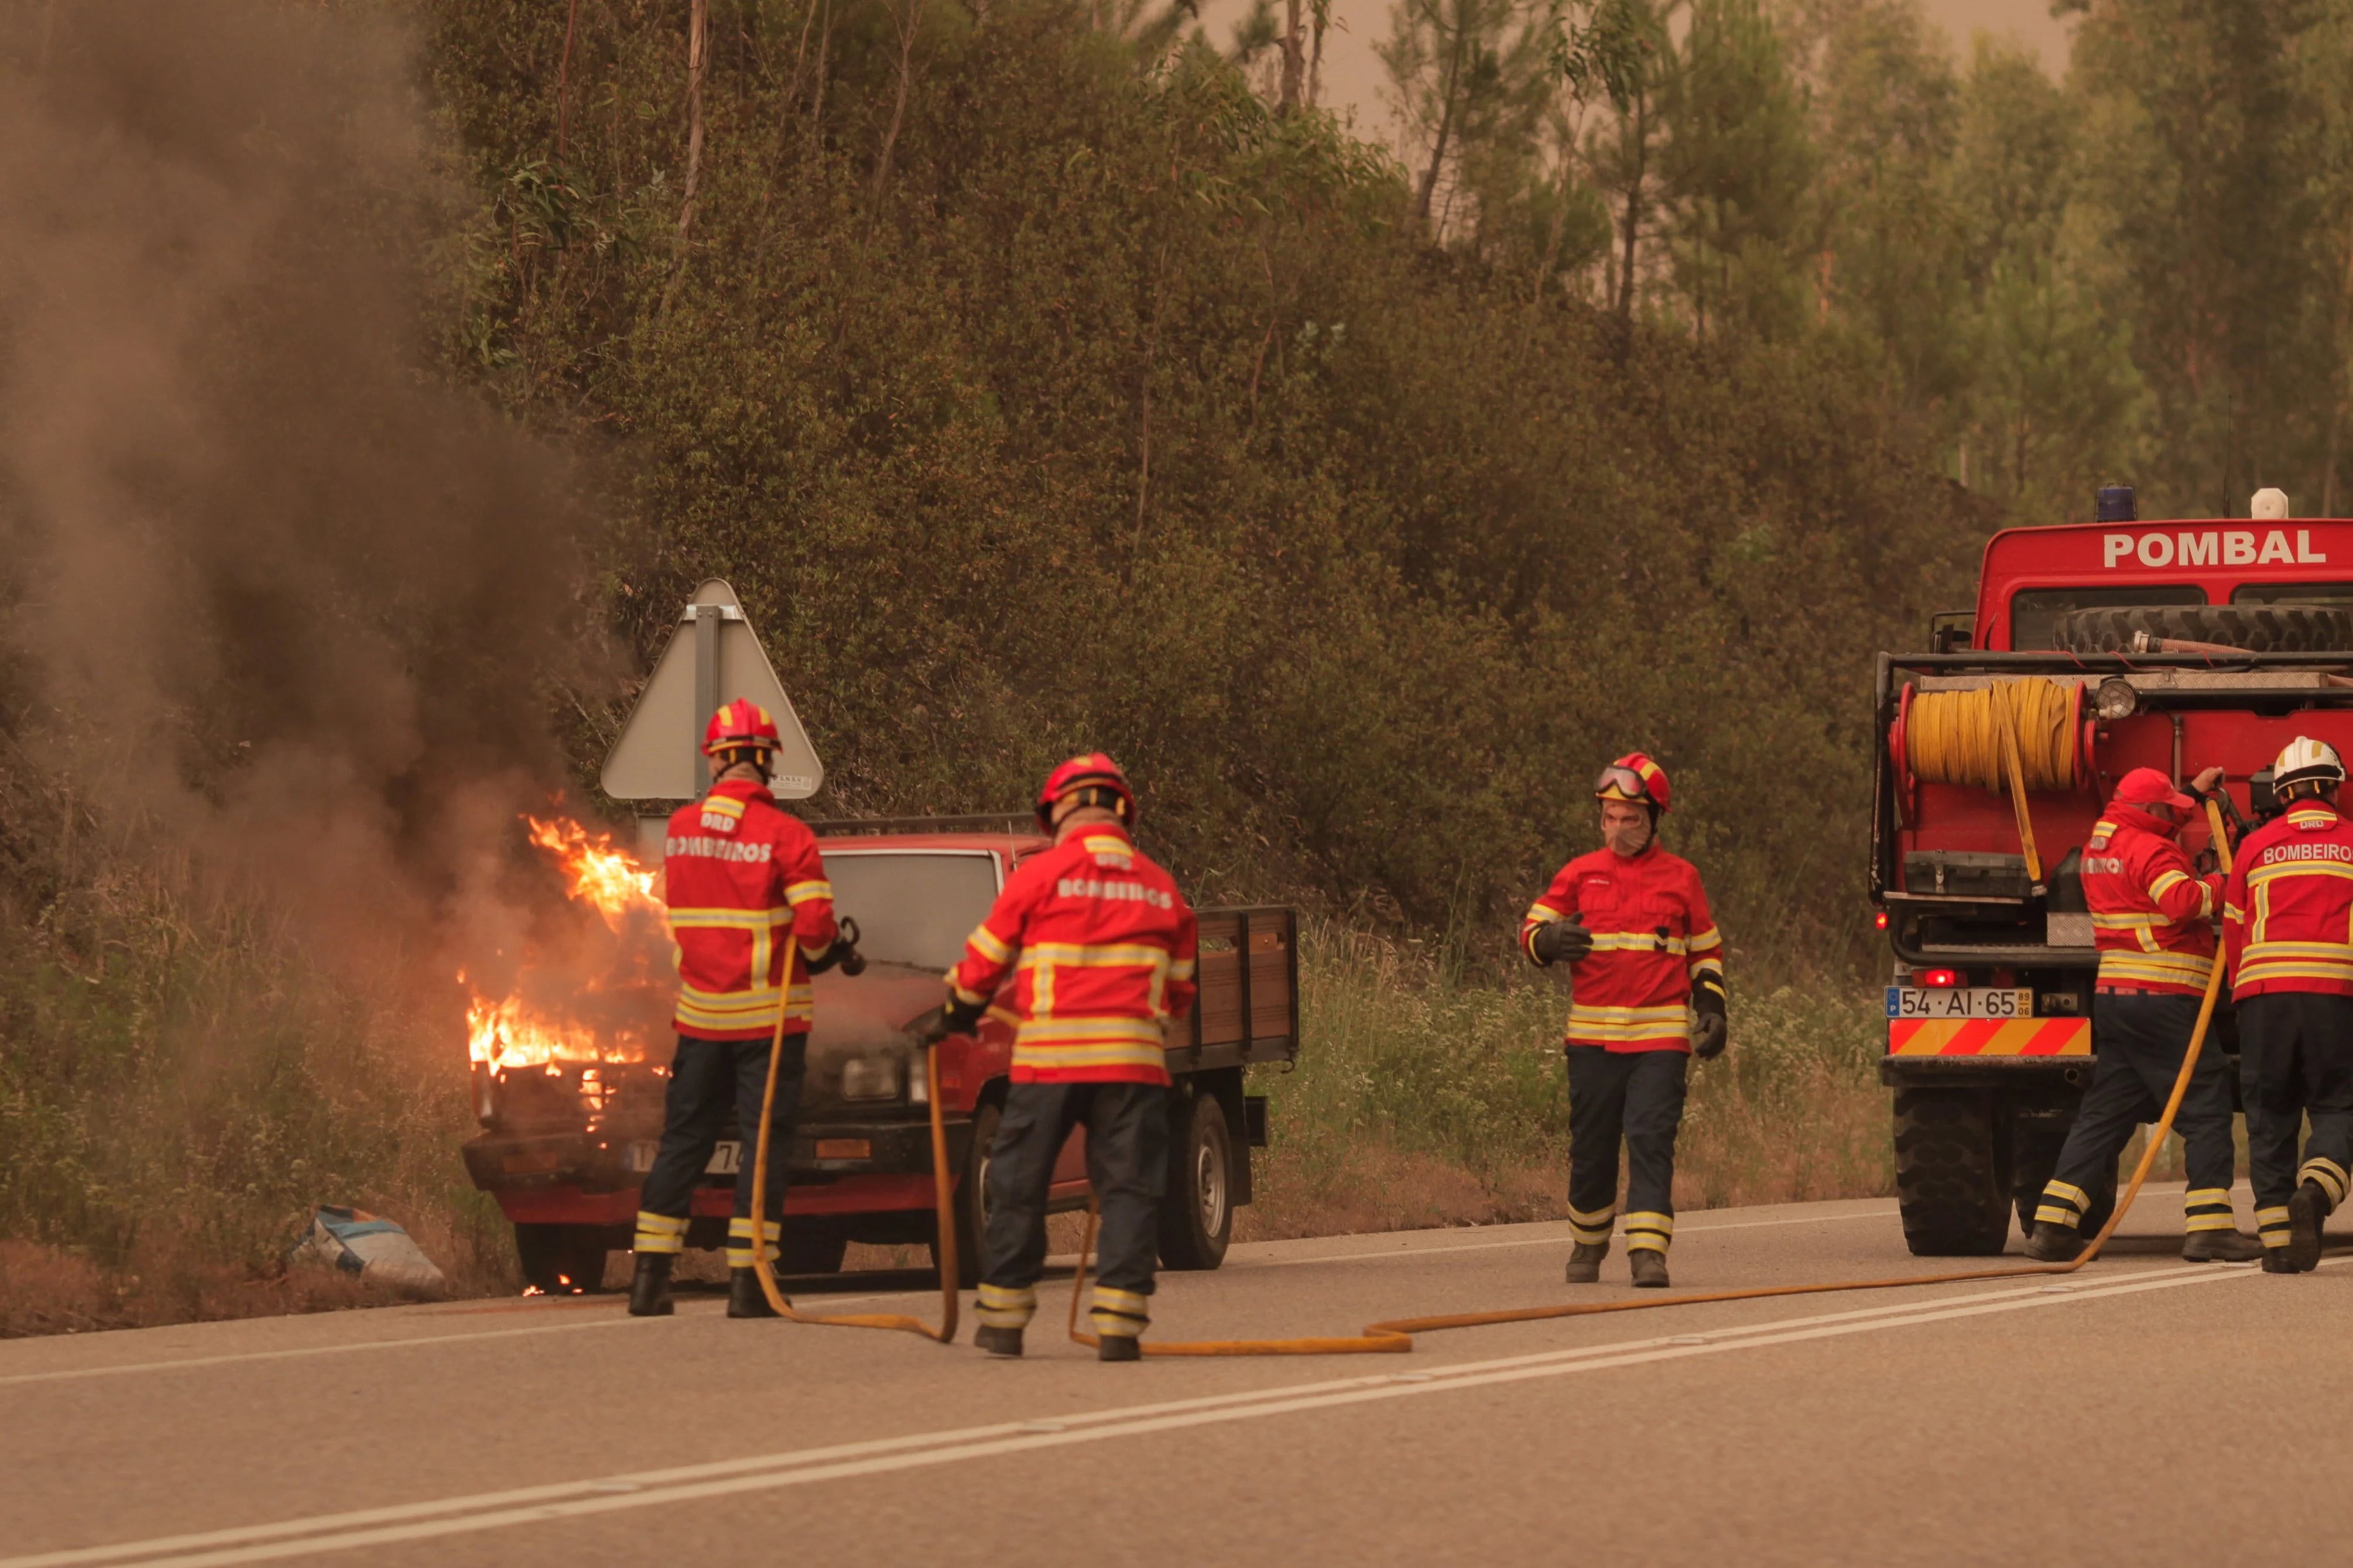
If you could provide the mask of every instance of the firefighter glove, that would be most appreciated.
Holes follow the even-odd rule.
[[[1583,926],[1581,912],[1541,925],[1531,938],[1531,950],[1540,964],[1548,965],[1562,962],[1573,963],[1582,961],[1593,951],[1593,934]]]
[[[1723,1053],[1727,1044],[1728,1027],[1725,994],[1713,974],[1705,974],[1695,984],[1693,995],[1694,1015],[1693,1054],[1701,1060],[1713,1059]]]
[[[967,1002],[959,997],[952,997],[944,1006],[942,1017],[944,1034],[972,1034],[987,1009],[985,1002]]]

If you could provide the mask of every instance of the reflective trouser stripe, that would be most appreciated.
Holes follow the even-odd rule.
[[[1013,1289],[984,1283],[977,1288],[976,1316],[984,1326],[1022,1329],[1036,1313],[1037,1300],[1034,1289]]]
[[[686,1217],[664,1215],[641,1210],[637,1215],[633,1248],[636,1252],[649,1254],[675,1254],[683,1251],[689,1221]]]
[[[761,1226],[756,1258],[754,1241],[754,1221],[748,1217],[734,1217],[730,1221],[729,1238],[730,1244],[726,1250],[727,1261],[730,1268],[750,1268],[762,1259],[772,1260],[779,1255],[776,1243],[780,1234],[780,1225],[776,1222],[765,1222]]]
[[[1611,1237],[1615,1217],[1615,1207],[1590,1212],[1577,1210],[1572,1205],[1569,1210],[1573,1238],[1576,1242],[1589,1245],[1606,1245]]]
[[[2348,1184],[2348,1176],[2345,1168],[2324,1157],[2315,1157],[2306,1159],[2297,1173],[2299,1184],[2307,1180],[2318,1184],[2327,1197],[2332,1212],[2344,1204]]]
[[[2089,1197],[2080,1187],[2054,1179],[2047,1184],[2042,1195],[2043,1201],[2035,1213],[2035,1222],[2055,1224],[2071,1229],[2079,1226],[2084,1211],[2089,1207]]]
[[[1098,1336],[1133,1338],[1140,1336],[1148,1323],[1148,1300],[1141,1294],[1098,1285],[1094,1288],[1091,1316]]]
[[[2190,1231],[2232,1229],[2236,1228],[2228,1189],[2204,1188],[2187,1191],[2184,1200],[2187,1229]]]
[[[2286,1246],[2291,1238],[2289,1210],[2284,1206],[2270,1208],[2258,1208],[2255,1215],[2259,1237],[2265,1247],[2278,1247]]]
[[[1629,1251],[1645,1249],[1663,1252],[1668,1249],[1673,1226],[1672,1215],[1662,1213],[1629,1213],[1624,1218]]]

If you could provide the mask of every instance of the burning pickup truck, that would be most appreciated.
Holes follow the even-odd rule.
[[[2003,531],[1988,543],[1975,611],[1936,616],[1928,654],[1880,655],[1876,675],[1879,749],[1868,887],[1894,950],[1883,1079],[1894,1089],[1894,1154],[1903,1226],[1914,1253],[1967,1255],[2001,1252],[2013,1209],[2026,1228],[2092,1071],[2091,999],[2097,958],[2077,872],[2082,848],[2116,781],[2132,767],[2156,767],[2179,784],[2207,764],[2225,767],[2231,813],[2245,820],[2272,812],[2270,761],[2299,733],[2353,753],[2353,521],[2290,520],[2276,490],[2257,497],[2256,521],[2138,521],[2128,489],[2103,491],[2100,521]],[[2083,1228],[2104,1224],[2114,1191],[2095,1194]],[[2217,1016],[2216,1044],[2236,1049],[2227,1007]],[[2192,854],[2211,847],[2202,822],[2182,834]]]
[[[867,965],[861,975],[819,974],[800,1121],[785,1155],[792,1177],[780,1245],[782,1271],[805,1275],[839,1270],[849,1242],[937,1246],[923,1048],[911,1027],[942,1000],[942,979],[1016,864],[1050,844],[1024,816],[814,822],[839,911],[857,920]],[[656,973],[642,961],[649,939],[662,938],[653,871],[579,829],[533,823],[533,837],[569,873],[574,898],[593,905],[629,959],[571,987],[561,1025],[543,1021],[526,995],[476,1000],[471,1030],[476,1113],[484,1131],[464,1146],[468,1172],[511,1219],[528,1284],[552,1293],[599,1289],[608,1252],[629,1247],[639,1187],[659,1139],[668,1046],[668,962]],[[1298,1049],[1295,913],[1285,908],[1200,910],[1199,1004],[1170,1029],[1172,1175],[1159,1234],[1162,1262],[1172,1268],[1215,1268],[1224,1258],[1235,1208],[1250,1201],[1250,1149],[1265,1145],[1264,1099],[1244,1093],[1246,1067],[1294,1060]],[[976,1281],[985,1169],[1008,1076],[1012,1029],[993,1013],[972,1037],[954,1036],[939,1046],[942,1104],[955,1176],[956,1252],[967,1287]],[[693,1204],[689,1246],[723,1247],[743,1135],[733,1131],[722,1142]],[[1084,1207],[1082,1129],[1060,1155],[1053,1206]]]

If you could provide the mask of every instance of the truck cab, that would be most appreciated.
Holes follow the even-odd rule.
[[[838,1271],[850,1242],[937,1245],[926,1082],[916,1024],[943,1001],[943,979],[1016,866],[1050,844],[1026,816],[813,821],[839,912],[858,921],[864,972],[815,976],[815,1016],[797,1127],[782,1152],[791,1176],[779,1248],[781,1272],[804,1275]],[[477,1077],[477,1113],[484,1130],[464,1147],[469,1173],[511,1220],[530,1286],[552,1292],[597,1288],[608,1252],[629,1247],[640,1179],[650,1169],[660,1135],[666,1050],[643,1064],[559,1064]],[[1295,915],[1289,908],[1252,907],[1200,910],[1199,997],[1192,1015],[1169,1026],[1173,1165],[1159,1247],[1166,1267],[1214,1269],[1226,1253],[1235,1208],[1250,1202],[1250,1150],[1265,1142],[1264,1100],[1243,1092],[1247,1066],[1293,1060],[1298,1051]],[[956,1184],[957,1254],[966,1287],[977,1282],[987,1159],[1008,1079],[1013,1032],[1000,1006],[972,1033],[938,1045],[941,1100]],[[688,1245],[723,1247],[746,1130],[727,1129],[692,1203]],[[1082,1128],[1059,1158],[1051,1207],[1080,1208],[1087,1204]]]
[[[2096,954],[2074,865],[2117,780],[2133,767],[2153,766],[2180,784],[2209,764],[2224,767],[2231,816],[2252,822],[2271,810],[2268,766],[2299,733],[2353,751],[2353,521],[2300,519],[2138,521],[2127,496],[2119,514],[2091,523],[2004,530],[1987,544],[1975,610],[1936,616],[1926,653],[1880,655],[1875,674],[1877,751],[1868,890],[1892,948],[1883,1080],[1894,1089],[1896,1180],[1907,1243],[1919,1255],[1987,1255],[2003,1250],[2013,1212],[2025,1229],[2090,1075],[2094,1050],[2090,1017]],[[2031,695],[2035,724],[1993,725],[1962,763],[1949,705],[1984,696]],[[2210,1046],[2235,1049],[2225,997]],[[2193,857],[2213,849],[2201,821],[2180,836]],[[2105,1222],[2106,1201],[2097,1194],[2086,1227]]]

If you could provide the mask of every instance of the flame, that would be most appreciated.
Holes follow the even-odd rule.
[[[593,834],[575,821],[524,816],[530,843],[551,856],[566,880],[566,897],[594,909],[620,944],[609,953],[584,936],[580,942],[592,952],[573,954],[574,962],[554,971],[557,977],[585,975],[568,987],[585,1002],[625,989],[606,980],[627,970],[625,959],[659,942],[666,930],[663,903],[653,893],[657,872],[644,868],[607,834]],[[633,1028],[604,1032],[527,1001],[528,982],[538,979],[537,995],[550,989],[536,962],[548,954],[530,954],[515,990],[503,997],[486,996],[461,970],[457,977],[470,996],[467,1017],[470,1058],[498,1073],[543,1068],[550,1077],[563,1077],[563,1064],[638,1063],[647,1059],[643,1037]],[[603,1109],[610,1085],[591,1067],[582,1074],[581,1095],[591,1111]]]
[[[656,873],[640,868],[628,854],[614,847],[609,835],[599,834],[593,839],[579,824],[568,820],[547,822],[526,816],[531,843],[554,855],[572,880],[570,897],[592,904],[615,930],[631,910],[659,911],[662,907],[652,892]]]

